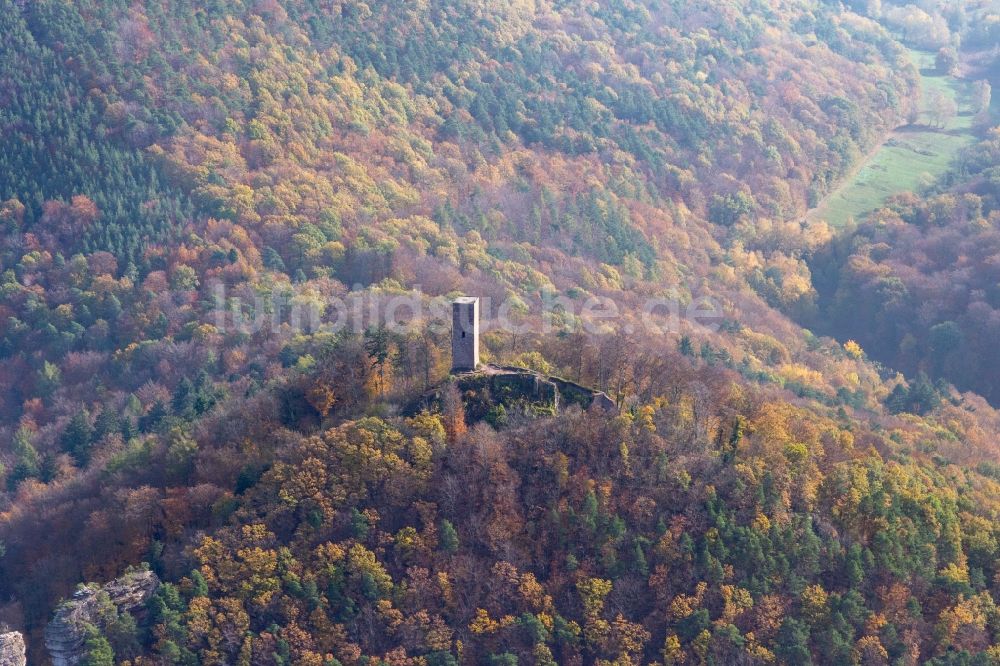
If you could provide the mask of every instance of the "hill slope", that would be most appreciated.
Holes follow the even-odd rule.
[[[829,229],[793,222],[894,125],[914,99],[916,76],[903,48],[870,18],[811,2],[666,2],[372,3],[306,0],[154,2],[0,2],[7,42],[0,54],[1,126],[0,429],[5,487],[0,510],[2,618],[26,630],[38,661],[41,631],[56,602],[83,580],[112,580],[127,567],[147,561],[166,582],[139,623],[108,612],[87,650],[134,663],[534,663],[824,662],[996,658],[996,413],[980,398],[922,384],[926,413],[893,415],[882,403],[902,380],[866,360],[861,349],[804,332],[776,309],[811,315],[817,306],[805,258],[830,240]],[[448,391],[440,411],[405,419],[397,410],[447,375],[446,338],[427,320],[402,331],[336,331],[296,326],[294,307],[313,307],[329,325],[337,299],[398,297],[419,286],[425,306],[464,291],[505,303],[530,332],[491,330],[483,340],[487,358],[536,367],[610,392],[622,406],[621,415],[541,412]],[[640,326],[650,300],[713,305],[662,332]],[[591,296],[613,298],[619,316],[583,327]],[[259,328],[235,323],[255,301],[272,308]],[[541,307],[557,295],[562,309],[544,318]],[[464,416],[483,408],[488,424]]]

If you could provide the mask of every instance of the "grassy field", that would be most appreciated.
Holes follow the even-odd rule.
[[[919,191],[936,180],[946,172],[960,150],[974,142],[975,138],[972,130],[973,118],[970,108],[971,82],[939,74],[934,70],[934,53],[911,50],[911,55],[921,74],[922,98],[921,118],[916,125],[903,127],[891,133],[887,140],[852,176],[847,179],[816,208],[808,214],[810,219],[826,221],[835,227],[843,225],[852,218],[859,221],[868,213],[879,208],[892,195],[907,191]],[[943,128],[931,127],[928,112],[929,101],[935,92],[941,92],[955,101],[958,106],[958,114]]]

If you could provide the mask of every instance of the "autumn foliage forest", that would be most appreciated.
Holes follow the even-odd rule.
[[[905,47],[955,50],[955,76],[995,76],[1000,16],[988,3],[618,0],[594,3],[559,0],[385,2],[381,0],[0,1],[0,556],[0,622],[26,633],[30,663],[47,663],[41,634],[56,605],[82,582],[112,580],[131,567],[151,567],[164,582],[139,618],[109,612],[87,641],[85,663],[321,666],[487,664],[1000,664],[1000,353],[1000,136],[984,114],[978,141],[943,183],[892,199],[888,207],[841,230],[803,218],[894,128],[909,121],[921,91]],[[329,321],[333,298],[400,295],[417,288],[428,303],[470,293],[510,304],[519,321],[538,323],[544,299],[612,298],[621,315],[588,332],[571,306],[555,313],[552,331],[484,333],[484,360],[533,368],[609,392],[618,412],[494,410],[484,422],[468,417],[462,395],[448,385],[449,337],[425,321],[403,332],[297,329],[282,310],[260,331],[232,326],[233,310],[259,301],[309,305]],[[714,326],[688,318],[664,335],[637,325],[648,299],[716,303]],[[445,395],[432,411],[404,409],[433,386]]]

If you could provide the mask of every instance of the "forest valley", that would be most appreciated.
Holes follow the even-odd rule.
[[[1000,13],[991,2],[732,0],[553,0],[396,2],[345,0],[0,0],[0,515],[0,622],[26,635],[29,663],[48,664],[44,626],[78,585],[151,569],[162,582],[137,613],[104,604],[87,628],[79,663],[99,665],[437,666],[451,664],[1000,664],[1000,358],[1000,132],[989,112],[989,83],[997,84]],[[391,297],[418,288],[428,301],[468,293],[508,304],[518,320],[536,324],[544,298],[612,298],[622,315],[587,333],[571,307],[554,313],[551,332],[484,332],[483,361],[533,369],[609,393],[618,410],[507,406],[461,392],[449,381],[449,338],[432,325],[338,333],[277,324],[249,331],[217,319],[219,310],[277,298],[331,316],[329,303],[353,293]],[[976,140],[946,177],[842,228],[803,219],[892,129],[915,119],[920,80],[906,47],[936,52],[950,75],[981,81]],[[703,297],[719,305],[714,327],[688,318],[666,336],[649,333],[638,322],[643,302],[665,298],[685,306]],[[409,414],[402,408],[438,386],[439,406]]]

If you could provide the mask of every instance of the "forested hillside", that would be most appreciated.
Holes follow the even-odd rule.
[[[963,389],[975,391],[996,403],[1000,398],[1000,388],[996,381],[1000,368],[995,336],[1000,319],[1000,275],[997,271],[1000,241],[997,232],[1000,210],[1000,138],[995,131],[965,155],[963,167],[967,175],[957,186],[929,197],[901,196],[826,251],[817,261],[817,283],[828,292],[831,333],[856,337],[870,354],[913,376],[922,373],[954,383]]]
[[[615,2],[434,0],[420,3],[289,0],[120,1],[0,0],[0,269],[0,621],[27,633],[31,663],[46,663],[41,631],[57,603],[83,581],[107,581],[144,562],[165,582],[138,618],[108,610],[86,641],[88,664],[364,664],[993,663],[1000,660],[997,509],[1000,415],[971,389],[994,400],[996,355],[987,345],[995,286],[989,256],[997,214],[997,138],[989,137],[967,157],[968,184],[928,202],[906,197],[845,236],[801,218],[916,105],[919,80],[897,33],[912,15],[800,0]],[[401,296],[415,291],[426,305],[464,292],[506,303],[519,321],[540,324],[544,302],[561,297],[562,309],[526,334],[496,329],[484,334],[485,360],[526,366],[610,392],[618,413],[497,408],[482,422],[463,404],[477,398],[445,388],[440,409],[404,414],[404,407],[449,376],[448,338],[426,320],[403,330],[335,331],[294,325],[293,307],[309,307],[330,324],[336,298]],[[715,303],[707,320],[686,318],[664,334],[640,326],[644,302]],[[976,5],[951,30],[989,44],[996,16]],[[587,332],[577,310],[593,296],[611,298],[620,315]],[[957,256],[972,257],[959,285],[973,297],[963,303],[934,286]],[[270,304],[265,326],[237,326],[255,302]],[[927,330],[885,330],[887,313],[927,323]],[[910,311],[886,296],[885,281],[912,291]]]
[[[998,118],[991,88],[1000,83],[1000,56],[995,48],[1000,20],[986,3],[970,3],[961,14],[944,5],[925,12],[912,6],[891,8],[885,17],[911,44],[937,50],[934,67],[954,81],[961,79],[972,84],[970,95],[957,98],[960,104],[954,111],[980,133],[978,142],[962,151],[944,179],[927,183],[920,192],[907,192],[890,198],[885,206],[848,228],[833,242],[814,255],[810,264],[821,303],[810,323],[825,332],[859,341],[870,356],[915,378],[921,376],[981,394],[995,404],[1000,400],[1000,386],[996,382],[1000,361],[994,340],[998,322],[998,241],[996,230],[1000,214],[1000,135],[994,125]],[[905,391],[897,389],[886,405],[896,412],[914,408]],[[961,33],[962,53],[955,51],[953,31]],[[933,128],[933,119],[916,119],[915,123]],[[938,131],[944,141],[955,133]]]
[[[899,65],[903,54],[874,22],[803,7],[749,15],[721,5],[718,12],[637,5],[598,15],[574,6],[513,7],[491,27],[476,4],[436,5],[403,20],[385,6],[215,3],[136,5],[40,2],[6,7],[6,19],[25,46],[11,49],[8,95],[23,102],[11,109],[8,154],[29,149],[15,130],[33,140],[31,167],[6,169],[3,365],[4,412],[11,423],[30,415],[34,449],[48,455],[65,422],[103,391],[116,412],[131,393],[139,396],[133,419],[202,371],[217,381],[235,373],[262,381],[275,352],[214,328],[215,283],[241,298],[286,292],[317,301],[358,284],[391,291],[419,284],[432,296],[474,285],[478,293],[536,304],[542,293],[625,296],[639,285],[646,295],[715,296],[745,317],[758,307],[747,283],[774,304],[809,304],[810,288],[800,249],[825,240],[823,228],[804,230],[783,220],[801,211],[905,108],[912,71]],[[444,25],[468,54],[454,56],[425,38]],[[53,88],[34,85],[36,70],[49,67]]]

